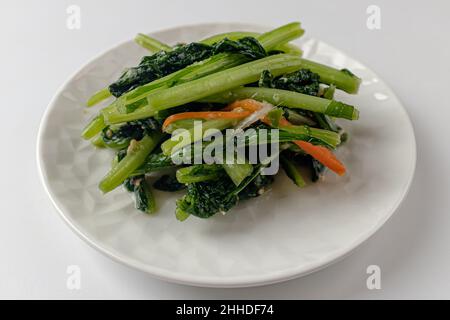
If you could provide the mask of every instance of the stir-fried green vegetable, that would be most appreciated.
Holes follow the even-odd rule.
[[[167,192],[186,192],[176,203],[176,218],[181,221],[192,215],[201,218],[208,218],[219,213],[225,214],[241,201],[260,196],[270,189],[276,172],[266,171],[279,161],[287,176],[299,187],[306,186],[309,179],[298,168],[302,166],[310,170],[311,181],[315,182],[324,176],[327,168],[341,175],[345,173],[345,167],[332,153],[349,137],[335,119],[358,120],[359,112],[354,106],[334,99],[335,90],[342,90],[348,93],[357,93],[361,80],[347,69],[339,70],[301,57],[302,49],[289,42],[305,33],[299,23],[291,23],[262,34],[244,31],[218,34],[196,42],[171,46],[143,34],[137,34],[135,42],[150,52],[139,64],[124,71],[119,79],[95,93],[87,102],[89,108],[110,97],[112,102],[97,113],[82,131],[82,137],[91,141],[93,146],[115,153],[110,170],[99,183],[99,189],[106,194],[121,185],[134,195],[135,207],[142,212],[151,213],[156,211],[158,201],[151,189]],[[236,148],[231,154],[227,148],[231,145]],[[231,135],[224,135],[230,129],[235,129]]]

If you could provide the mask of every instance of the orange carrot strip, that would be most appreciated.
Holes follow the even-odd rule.
[[[235,110],[239,108],[245,110],[254,112],[255,111],[259,110],[262,106],[260,102],[253,99],[245,99],[243,100],[238,100],[230,104],[222,110],[225,110],[230,111]],[[288,126],[292,125],[290,122],[283,117],[281,117],[280,122],[279,121],[280,126]],[[271,125],[271,121],[265,116],[260,120],[263,122],[269,125]]]
[[[232,111],[204,111],[200,112],[188,112],[180,113],[172,115],[165,119],[163,126],[163,130],[170,124],[176,121],[186,119],[202,119],[206,120],[215,119],[239,119],[244,118],[250,115],[252,113],[249,111],[236,112]]]
[[[345,174],[346,170],[345,166],[341,163],[331,151],[325,147],[312,144],[308,142],[299,140],[293,142],[298,146],[305,152],[320,162],[325,166],[336,173],[341,176]],[[287,126],[293,126],[290,122],[283,117],[282,116],[279,123],[280,127]],[[267,124],[271,126],[271,121],[266,116],[262,121]]]
[[[345,174],[346,170],[345,166],[341,163],[331,151],[325,147],[317,145],[314,145],[310,143],[305,141],[298,140],[293,142],[308,154],[336,173],[341,176]]]
[[[305,152],[310,155],[315,159],[320,162],[334,172],[341,176],[345,174],[346,170],[345,166],[341,163],[331,151],[325,147],[317,145],[314,145],[308,142],[299,140],[293,142],[298,146]],[[236,101],[227,106],[224,110],[234,110],[237,108],[241,108],[253,112],[257,110],[261,107],[261,103],[253,99],[245,99]],[[283,116],[280,120],[279,124],[281,127],[286,126],[291,126],[292,124],[286,119]],[[266,124],[271,125],[270,119],[266,116],[260,120]]]
[[[248,111],[254,112],[260,109],[262,106],[261,102],[257,101],[253,99],[244,99],[242,100],[237,100],[225,107],[223,110],[229,111],[234,110],[238,108],[241,108]]]

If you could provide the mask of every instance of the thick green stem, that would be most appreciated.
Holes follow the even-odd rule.
[[[92,145],[93,145],[97,148],[105,148],[108,146],[105,143],[101,134],[99,134],[91,140]]]
[[[111,191],[124,182],[137,168],[143,164],[148,155],[157,145],[160,141],[163,135],[159,133],[154,133],[151,135],[146,135],[139,141],[133,140],[130,144],[127,154],[121,161],[114,166],[102,180],[99,185],[99,188],[105,193]]]
[[[173,48],[151,37],[140,33],[136,35],[135,39],[134,39],[136,43],[153,53],[163,50],[164,51],[171,51],[172,49]]]
[[[143,164],[129,176],[134,176],[143,175],[149,173],[169,169],[177,166],[173,163],[170,156],[167,156],[161,153],[153,153],[148,155]]]
[[[303,187],[307,185],[306,184],[304,180],[294,162],[293,162],[284,156],[282,154],[280,157],[280,161],[283,168],[287,175],[294,183],[296,185],[299,187]]]
[[[105,127],[106,126],[104,122],[102,115],[98,115],[89,122],[82,132],[81,136],[85,139],[88,140],[94,137],[100,133]]]
[[[275,105],[279,105],[291,108],[297,108],[325,114],[336,117],[352,120],[357,120],[359,117],[359,111],[353,106],[340,102],[317,97],[286,90],[266,88],[248,87],[243,87],[241,88],[235,89],[202,99],[200,101],[205,102],[226,103],[230,103],[236,100],[250,98],[261,101],[266,101]]]
[[[335,132],[317,128],[313,128],[303,125],[298,126],[294,125],[288,125],[290,126],[283,125],[278,128],[282,130],[294,134],[304,134],[308,137],[320,140],[325,144],[332,148],[336,148],[340,143],[340,135]]]
[[[165,155],[171,155],[175,151],[179,150],[184,147],[198,141],[202,140],[206,131],[210,129],[222,130],[233,126],[237,121],[233,119],[219,119],[217,120],[211,120],[202,122],[201,127],[200,125],[196,125],[190,129],[189,129],[172,136],[171,138],[165,141],[161,145],[161,149]]]
[[[283,43],[287,43],[290,41],[300,37],[304,34],[304,30],[301,27],[299,22],[293,22],[280,27],[268,32],[261,34],[257,39],[266,50],[267,51],[273,50],[278,45]]]
[[[329,87],[325,89],[323,96],[323,98],[328,99],[333,99],[335,93],[336,87],[335,85],[330,85]]]
[[[167,89],[151,94],[147,97],[149,105],[140,109],[143,115],[147,112],[152,115],[155,111],[167,109],[204,98],[211,95],[243,85],[254,82],[258,80],[262,71],[268,70],[275,76],[280,75],[298,70],[301,66],[301,62],[298,57],[284,54],[279,54],[254,61],[225,70]]]
[[[146,97],[148,94],[156,89],[164,86],[169,87],[186,82],[188,82],[216,72],[221,71],[236,66],[248,61],[248,59],[238,54],[230,54],[222,53],[203,61],[196,63],[176,72],[137,88],[129,92],[124,95],[127,104],[133,103]]]
[[[91,107],[108,98],[112,95],[111,94],[108,88],[103,88],[105,89],[100,90],[90,97],[88,101],[87,102],[87,107]]]
[[[296,126],[293,125],[289,126],[281,126],[277,136],[273,136],[272,132],[270,129],[267,135],[260,135],[258,130],[246,136],[246,140],[245,145],[256,145],[272,143],[276,143],[291,142],[297,140],[309,141],[315,144],[319,143],[320,144],[326,145],[333,149],[340,144],[340,136],[338,133],[321,129],[313,128],[303,125]]]
[[[236,186],[239,186],[243,180],[249,176],[253,172],[253,168],[252,164],[248,163],[223,163],[223,168],[227,174],[231,179]]]

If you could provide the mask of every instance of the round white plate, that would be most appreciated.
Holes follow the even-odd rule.
[[[339,93],[337,98],[357,106],[361,113],[360,120],[340,122],[350,134],[350,141],[338,150],[338,156],[347,166],[348,174],[341,178],[328,171],[325,181],[309,185],[303,189],[296,188],[282,173],[277,178],[270,192],[256,199],[243,202],[225,216],[218,215],[206,220],[191,217],[184,222],[177,221],[174,216],[175,200],[183,194],[157,193],[159,212],[151,216],[136,212],[131,196],[121,188],[105,196],[98,190],[97,184],[110,167],[112,155],[108,150],[96,150],[80,137],[81,129],[99,108],[86,109],[84,105],[90,95],[115,80],[125,67],[135,66],[146,51],[131,41],[121,44],[91,61],[65,83],[49,105],[41,124],[38,140],[37,157],[43,183],[52,201],[63,218],[78,235],[100,251],[117,260],[164,280],[193,285],[221,287],[241,287],[268,284],[301,276],[326,266],[347,254],[378,230],[397,208],[407,192],[414,173],[416,154],[414,133],[406,111],[390,89],[373,71],[336,49],[316,39],[302,39],[299,43],[305,51],[305,57],[339,68],[348,68],[363,79],[359,95]],[[235,30],[265,31],[269,28],[237,24],[205,24],[179,27],[150,34],[169,44],[195,41],[210,35]]]

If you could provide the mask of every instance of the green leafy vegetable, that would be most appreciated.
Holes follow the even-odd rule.
[[[114,96],[118,97],[130,90],[137,87],[151,82],[155,80],[182,69],[196,62],[204,60],[212,56],[223,52],[232,53],[238,53],[243,55],[250,59],[258,59],[266,55],[265,50],[255,38],[247,37],[235,41],[224,39],[211,46],[200,43],[192,43],[179,46],[170,51],[160,51],[152,55],[143,58],[137,67],[127,69],[118,80],[109,86],[109,90]]]
[[[154,197],[151,191],[150,187],[147,183],[144,176],[139,176],[127,179],[124,183],[124,186],[129,192],[133,192],[135,197],[135,208],[145,213],[155,213],[156,205]]]
[[[86,104],[91,106],[113,95],[116,99],[98,113],[83,130],[82,137],[97,147],[108,147],[116,150],[110,169],[98,186],[105,194],[121,184],[134,195],[136,208],[147,213],[155,212],[155,201],[151,188],[170,192],[186,189],[185,195],[176,202],[176,218],[182,221],[192,215],[202,218],[208,218],[218,213],[224,214],[240,201],[259,196],[269,189],[275,177],[264,175],[264,169],[278,157],[287,175],[298,187],[306,185],[297,165],[307,165],[311,167],[313,181],[317,181],[325,171],[323,163],[339,174],[345,173],[345,167],[329,152],[347,139],[347,134],[334,122],[336,118],[355,120],[360,116],[355,107],[333,99],[336,88],[355,94],[358,90],[361,80],[347,69],[340,70],[301,58],[301,50],[288,42],[304,33],[299,23],[291,23],[262,34],[247,32],[232,32],[213,36],[198,42],[170,46],[143,34],[138,34],[134,41],[154,54],[143,57],[137,66],[127,69],[116,82],[94,94]],[[245,135],[241,137],[216,136],[217,131],[234,128],[244,129]],[[166,170],[151,186],[146,174]],[[265,153],[258,149],[256,160],[253,153],[254,147],[269,146]],[[238,152],[231,154],[227,148],[232,143]],[[267,103],[262,104],[251,101],[235,101],[249,98]],[[210,154],[215,162],[210,164],[211,159],[196,156]],[[244,112],[242,116],[226,112]],[[228,163],[230,155],[234,156],[234,162]],[[208,131],[208,139],[203,139]]]
[[[109,90],[115,97],[119,97],[124,93],[139,86],[153,81],[166,75],[181,69],[197,61],[203,60],[207,58],[211,55],[209,46],[196,43],[192,43],[185,46],[181,47],[169,52],[164,51],[160,51],[150,56],[147,56],[143,58],[137,67],[130,68],[124,72],[118,80],[109,86]]]
[[[270,175],[264,175],[258,174],[243,190],[238,193],[238,196],[239,200],[244,200],[260,196],[261,195],[266,192],[269,186],[273,183],[274,179],[274,177]]]
[[[176,177],[179,182],[186,184],[205,181],[211,180],[215,180],[223,176],[224,172],[223,168],[219,165],[215,164],[199,164],[195,165],[186,167],[178,169],[176,173]]]
[[[230,191],[234,190],[235,184],[226,176],[221,179],[216,180],[213,182],[200,182],[188,184],[186,195],[177,201],[177,212],[180,211],[184,213],[184,215],[193,215],[202,218],[208,218],[217,213],[218,212],[226,212],[236,204],[238,200],[238,196],[230,192]]]
[[[224,52],[231,53],[238,53],[243,55],[251,59],[259,59],[265,57],[267,54],[265,50],[259,42],[255,38],[251,37],[244,37],[234,41],[227,38],[221,40],[213,45],[213,54],[216,54]]]
[[[171,192],[179,191],[186,188],[186,184],[180,183],[174,175],[164,175],[154,182],[153,187],[158,190],[164,191]]]
[[[111,148],[118,149],[126,148],[131,140],[141,140],[145,134],[148,134],[154,131],[160,131],[160,124],[155,120],[151,118],[147,118],[149,119],[138,120],[126,123],[126,124],[114,127],[115,126],[106,127],[102,132],[101,136],[105,145]]]
[[[267,69],[262,72],[258,85],[261,87],[273,88],[286,90],[293,91],[313,96],[317,96],[319,92],[319,74],[314,73],[307,69],[300,69],[298,71],[275,78],[273,76]]]

